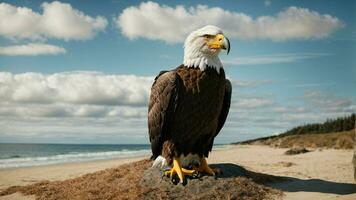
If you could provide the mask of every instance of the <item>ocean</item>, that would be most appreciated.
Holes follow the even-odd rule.
[[[146,144],[73,144],[10,144],[0,143],[0,170],[2,169],[37,166],[64,163],[82,162],[99,160],[122,159],[143,156],[150,157],[151,153],[150,145]],[[226,147],[226,145],[220,144],[215,144],[213,149],[218,149]]]
[[[121,144],[107,145],[99,144],[101,145],[91,144],[0,144],[0,169],[35,166],[56,164],[60,163],[81,162],[98,160],[121,159],[141,156],[145,156],[149,157],[151,153],[150,145],[140,144]]]

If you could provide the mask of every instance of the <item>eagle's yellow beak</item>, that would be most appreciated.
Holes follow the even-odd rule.
[[[228,39],[222,34],[218,34],[213,37],[215,38],[213,38],[207,42],[208,47],[211,49],[223,49],[227,50],[227,54],[229,53],[230,49],[230,43]]]

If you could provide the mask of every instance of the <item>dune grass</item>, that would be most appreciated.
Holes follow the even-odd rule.
[[[346,149],[352,149],[354,144],[354,137],[355,133],[354,129],[349,131],[331,133],[315,134],[294,135],[273,137],[257,139],[249,141],[243,142],[240,144],[257,144],[268,145],[273,147],[288,148],[298,147],[319,148],[323,148]]]

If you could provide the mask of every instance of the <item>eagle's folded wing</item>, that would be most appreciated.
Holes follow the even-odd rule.
[[[161,154],[163,142],[169,137],[169,122],[174,113],[177,106],[178,90],[181,83],[181,79],[176,73],[175,71],[163,71],[156,77],[151,89],[151,93],[149,102],[148,113],[148,119],[149,137],[151,144],[152,154],[152,159],[154,159]]]
[[[216,131],[216,135],[218,134],[224,125],[230,108],[231,101],[232,87],[231,83],[227,78],[226,80],[225,93],[224,97],[223,104],[221,112],[219,116],[218,122],[218,126]]]

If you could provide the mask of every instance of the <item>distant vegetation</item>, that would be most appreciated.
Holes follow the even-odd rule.
[[[302,125],[291,129],[279,135],[282,136],[292,135],[311,134],[313,133],[318,134],[327,133],[340,132],[347,131],[351,130],[355,128],[355,119],[356,115],[355,113],[351,115],[346,117],[341,117],[334,119],[329,119],[325,122],[321,124],[319,123]]]
[[[349,116],[336,118],[337,119],[329,119],[323,123],[307,124],[293,128],[285,132],[278,135],[254,139],[241,142],[233,143],[234,144],[261,144],[273,146],[278,147],[288,148],[293,147],[319,147],[336,148],[349,149],[353,148],[354,138],[354,132],[355,126],[356,114],[354,113]]]

